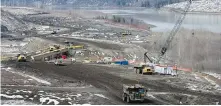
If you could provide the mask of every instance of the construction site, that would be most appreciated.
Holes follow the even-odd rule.
[[[113,15],[91,10],[52,10],[24,7],[1,6],[1,105],[79,105],[125,105],[129,104],[136,105],[221,105],[221,38],[220,33],[203,30],[192,30],[182,27],[182,24],[188,14],[192,1],[190,0],[185,6],[183,13],[180,14],[171,29],[166,32],[153,31],[152,28],[157,26],[139,21],[139,25],[124,24],[112,21],[107,18],[96,18],[102,16],[111,17]],[[126,17],[122,19],[126,22],[133,19]]]

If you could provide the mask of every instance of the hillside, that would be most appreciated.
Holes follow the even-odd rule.
[[[170,4],[180,2],[185,0],[15,0],[1,0],[1,5],[6,6],[4,5],[11,6],[35,6],[41,8],[45,6],[63,5],[78,7],[114,7],[154,7],[158,8],[168,4]]]
[[[7,29],[12,31],[17,30],[17,31],[19,30],[23,30],[28,29],[28,27],[26,23],[26,22],[23,21],[14,15],[8,12],[3,10],[2,8],[1,11],[1,25],[2,29],[4,26],[5,30],[7,27]]]
[[[221,0],[201,0],[197,1],[193,1],[189,11],[194,12],[221,12]],[[180,2],[182,3],[177,3],[165,6],[167,8],[182,9],[180,10],[184,9],[187,3],[188,2]]]

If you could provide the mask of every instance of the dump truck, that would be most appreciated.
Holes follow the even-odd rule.
[[[26,62],[26,56],[23,54],[18,54],[17,57],[17,61],[20,62]]]
[[[134,67],[135,70],[136,68],[136,74],[138,69],[138,73],[141,74],[147,74],[152,75],[154,72],[154,68],[148,65],[144,65],[146,64],[143,65],[139,67],[138,65],[138,67]]]
[[[130,103],[130,102],[135,101],[144,102],[145,98],[145,97],[147,90],[146,90],[143,88],[145,87],[140,84],[133,84],[135,85],[127,84],[123,84],[123,92],[122,97],[123,101]]]

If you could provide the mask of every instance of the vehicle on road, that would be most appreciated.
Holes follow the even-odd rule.
[[[122,97],[123,101],[125,101],[129,103],[133,101],[145,102],[144,101],[144,99],[146,92],[144,88],[145,87],[139,84],[131,85],[127,84],[123,84],[123,93]]]

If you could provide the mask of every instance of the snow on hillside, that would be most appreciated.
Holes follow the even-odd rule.
[[[18,7],[20,8],[12,7],[2,7],[4,10],[9,12],[15,15],[22,15],[35,14],[40,13],[40,12],[34,9],[35,8],[23,7]]]
[[[189,11],[194,12],[221,12],[221,0],[199,0],[197,1],[193,1],[192,3]],[[165,6],[165,7],[170,8],[180,9],[184,9],[187,3],[188,2],[180,2],[182,3],[177,3]]]
[[[10,30],[24,30],[28,29],[28,28],[27,24],[12,14],[3,10],[2,8],[1,11],[1,25],[5,26]]]

